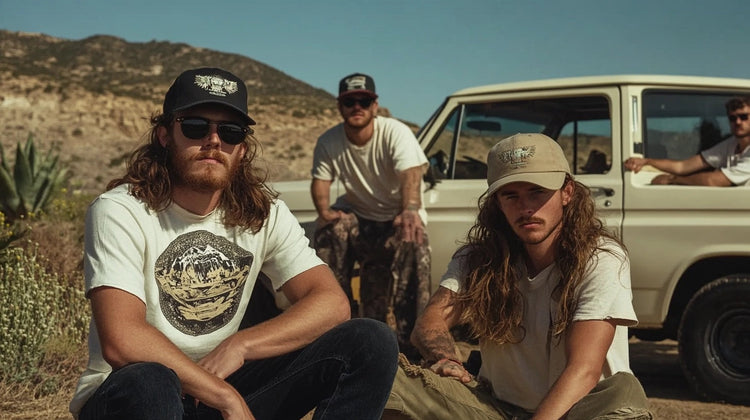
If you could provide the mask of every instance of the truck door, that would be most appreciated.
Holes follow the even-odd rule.
[[[600,215],[611,229],[619,231],[622,220],[622,197],[620,135],[620,91],[616,87],[569,89],[454,96],[448,98],[433,124],[419,136],[430,164],[425,202],[428,213],[428,232],[432,246],[432,267],[433,289],[436,288],[452,254],[465,238],[476,217],[479,199],[486,190],[487,152],[497,141],[520,132],[544,133],[559,142],[566,154],[575,178],[591,188]]]

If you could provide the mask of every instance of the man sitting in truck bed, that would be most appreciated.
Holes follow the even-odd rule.
[[[682,185],[727,186],[746,185],[750,179],[750,97],[731,98],[726,104],[727,114],[733,136],[712,147],[684,160],[642,158],[634,157],[625,160],[624,165],[625,169],[638,173],[646,164],[667,173],[658,175],[652,179],[651,183],[660,185],[673,184]]]

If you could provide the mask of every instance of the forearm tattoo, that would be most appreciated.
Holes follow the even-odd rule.
[[[420,342],[424,355],[430,355],[430,359],[436,361],[445,358],[456,358],[455,346],[455,342],[450,332],[445,330],[435,329],[423,331]]]

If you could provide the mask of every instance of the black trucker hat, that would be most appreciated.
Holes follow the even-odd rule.
[[[177,77],[166,94],[163,105],[163,114],[168,115],[197,105],[213,103],[224,105],[240,113],[246,125],[256,125],[255,121],[248,115],[247,104],[247,91],[245,83],[235,75],[225,70],[217,68],[199,68],[185,71]]]

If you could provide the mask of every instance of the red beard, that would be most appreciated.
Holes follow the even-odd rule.
[[[237,164],[228,161],[227,157],[217,150],[202,151],[192,156],[188,156],[185,152],[180,153],[171,141],[168,145],[169,154],[168,163],[172,179],[175,184],[183,186],[199,191],[212,191],[223,190],[228,188],[237,170]],[[211,164],[200,162],[206,159],[213,159],[215,162]]]

